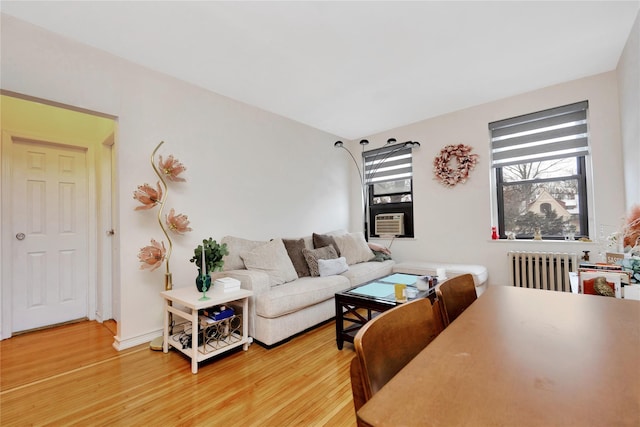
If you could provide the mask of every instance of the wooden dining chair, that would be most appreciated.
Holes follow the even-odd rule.
[[[356,413],[366,402],[366,398],[364,392],[364,388],[361,369],[359,360],[356,355],[352,360],[350,366],[350,375],[354,405]]]
[[[360,389],[352,387],[356,409],[367,401],[398,372],[437,336],[440,331],[430,299],[422,298],[399,305],[379,315],[364,325],[358,332],[354,339],[354,345],[357,362],[352,362],[351,377],[353,382],[359,368],[361,383]],[[363,399],[357,394],[362,393]],[[358,362],[358,366],[352,365]]]
[[[459,276],[453,277],[442,282],[436,289],[436,293],[437,299],[440,303],[441,313],[444,326],[445,328],[452,322],[470,305],[477,299],[477,295],[474,280],[472,274],[464,274]]]
[[[444,315],[442,306],[442,302],[436,298],[432,304],[432,309],[434,317],[434,322],[436,330],[438,334],[444,330],[446,326],[445,323]]]

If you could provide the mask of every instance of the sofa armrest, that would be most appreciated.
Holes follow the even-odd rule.
[[[249,334],[251,337],[255,337],[255,325],[256,319],[255,306],[256,306],[255,302],[259,295],[269,290],[270,288],[270,283],[268,275],[264,272],[260,271],[243,270],[231,270],[220,272],[215,272],[210,274],[213,282],[216,279],[224,277],[231,277],[240,280],[242,289],[250,290],[254,293],[249,299]]]
[[[265,272],[259,271],[246,270],[242,269],[243,270],[233,270],[211,273],[212,282],[219,278],[226,277],[231,277],[241,281],[241,288],[253,291],[255,297],[256,296],[270,289],[270,284],[269,277]]]

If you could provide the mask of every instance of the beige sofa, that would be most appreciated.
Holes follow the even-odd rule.
[[[223,272],[212,273],[212,279],[223,277],[232,277],[241,281],[241,288],[254,291],[249,301],[249,335],[264,346],[272,346],[334,317],[335,313],[334,294],[349,288],[392,273],[394,260],[368,261],[375,257],[361,233],[334,232],[329,234],[308,236],[297,239],[274,239],[270,241],[253,241],[231,236],[224,237],[221,242],[226,243],[229,253],[225,260]],[[307,261],[310,257],[312,262],[320,247],[324,247],[329,240],[334,240],[333,251],[337,246],[339,258],[317,261],[319,270],[324,274],[336,272],[329,267],[338,265],[348,267],[348,271],[321,276],[306,275],[305,268],[312,266]]]
[[[393,271],[409,274],[437,276],[439,270],[444,271],[446,278],[450,278],[465,274],[471,274],[473,277],[477,295],[479,296],[486,290],[488,277],[488,271],[485,266],[472,264],[460,264],[436,262],[414,261],[404,261],[394,264]],[[440,277],[438,280],[443,281]]]

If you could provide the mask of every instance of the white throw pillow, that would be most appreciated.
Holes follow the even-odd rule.
[[[346,261],[346,257],[341,257],[334,259],[318,259],[318,265],[319,275],[322,277],[340,274],[348,270],[349,268]]]
[[[343,235],[332,236],[340,250],[340,255],[346,258],[347,264],[351,265],[363,262],[369,261],[374,258],[374,254],[369,247],[362,232],[356,232]]]
[[[296,271],[281,238],[273,240],[254,249],[249,252],[241,253],[240,255],[247,270],[264,271],[269,277],[271,286],[279,285],[298,279]]]

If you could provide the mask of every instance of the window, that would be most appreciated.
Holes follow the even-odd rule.
[[[589,153],[587,115],[588,101],[577,103],[491,123],[489,127],[491,138],[492,164],[495,174],[498,226],[501,238],[505,238],[507,232],[513,232],[517,238],[531,238],[538,230],[544,239],[561,239],[568,235],[588,236],[587,192],[586,187],[586,157]]]
[[[384,235],[391,234],[395,236],[414,237],[413,220],[412,165],[412,143],[401,143],[403,144],[388,145],[379,149],[363,152],[364,172],[368,206],[368,231],[370,236],[377,237]],[[386,227],[380,227],[384,219]],[[379,227],[376,233],[376,226],[377,218]]]

